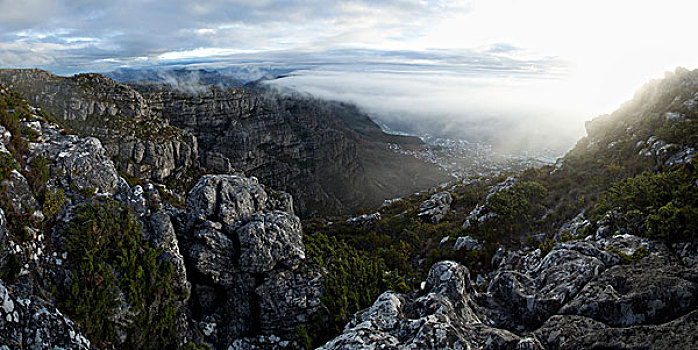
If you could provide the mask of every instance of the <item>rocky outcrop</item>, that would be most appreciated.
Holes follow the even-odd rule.
[[[365,226],[374,224],[381,220],[381,216],[380,212],[376,212],[371,214],[364,214],[354,217],[352,217],[346,220],[347,223],[352,224],[356,226]]]
[[[452,198],[449,192],[445,191],[435,194],[421,204],[418,209],[418,216],[427,218],[432,224],[438,224],[449,212]]]
[[[59,77],[40,70],[0,70],[0,81],[7,87],[20,92],[33,104],[56,117],[61,123],[82,136],[93,136],[101,141],[109,157],[114,160],[119,170],[133,176],[161,181],[172,175],[184,173],[189,168],[198,166],[198,148],[196,138],[191,134],[169,125],[167,121],[152,113],[147,101],[137,92],[128,86],[119,84],[98,74],[82,74],[67,78]]]
[[[345,329],[344,333],[325,345],[324,349],[429,347],[434,348],[523,348],[527,349],[608,347],[623,348],[651,345],[657,348],[696,347],[698,338],[694,331],[698,315],[698,272],[695,265],[687,266],[677,261],[674,251],[662,243],[644,240],[628,234],[606,238],[600,237],[558,244],[544,258],[539,250],[526,253],[500,251],[493,261],[500,266],[490,276],[489,288],[483,292],[473,289],[467,268],[453,262],[440,262],[433,266],[422,290],[406,295],[386,291],[370,308],[358,313]],[[631,255],[642,248],[648,252],[646,257],[628,265],[620,265],[620,254]]]
[[[30,149],[38,155],[42,156],[50,162],[49,168],[53,185],[67,189],[82,191],[114,194],[121,189],[123,189],[123,185],[115,167],[99,140],[91,137],[81,138],[75,135],[63,135],[56,129],[47,125],[41,130],[45,130],[44,142],[31,144]]]
[[[53,306],[37,298],[16,298],[0,279],[0,339],[4,348],[19,348],[38,349],[55,348],[88,349],[92,348],[89,340],[82,336],[77,326]]]
[[[186,211],[180,214],[180,227],[177,234],[183,248],[185,260],[190,269],[192,285],[192,307],[206,340],[218,346],[226,347],[238,339],[259,336],[289,337],[295,335],[296,327],[310,322],[313,314],[319,310],[320,275],[311,269],[299,269],[305,258],[300,221],[293,213],[279,210],[292,208],[291,197],[269,190],[253,179],[234,175],[209,175],[202,178],[188,194]]]

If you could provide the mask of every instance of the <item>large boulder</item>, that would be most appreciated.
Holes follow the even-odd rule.
[[[292,213],[292,201],[289,195],[267,189],[255,179],[234,175],[208,175],[201,178],[189,193],[177,237],[182,247],[185,259],[193,268],[189,277],[192,282],[192,308],[196,309],[199,325],[207,341],[224,348],[232,344],[243,344],[260,335],[266,339],[289,339],[295,335],[297,326],[310,323],[318,310],[321,290],[318,273],[298,267],[304,263],[305,256],[300,219]]]
[[[92,137],[82,138],[75,135],[64,135],[47,125],[44,134],[46,138],[44,142],[29,144],[32,151],[48,160],[50,164],[51,180],[54,184],[67,190],[72,189],[82,191],[107,193],[114,194],[124,189],[121,179],[113,163],[102,146],[100,140]]]

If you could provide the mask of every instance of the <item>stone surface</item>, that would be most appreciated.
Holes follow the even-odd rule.
[[[32,151],[45,157],[50,163],[51,181],[57,186],[69,190],[88,191],[92,193],[107,193],[114,194],[124,189],[119,175],[113,163],[107,155],[100,141],[94,137],[83,138],[73,135],[63,135],[47,126],[45,134],[47,139],[43,142],[29,145]]]
[[[192,267],[187,276],[195,282],[192,288],[191,308],[196,311],[198,321],[206,340],[220,348],[267,344],[267,338],[261,343],[255,336],[271,336],[284,337],[272,343],[279,347],[295,335],[297,326],[312,322],[315,313],[320,309],[319,298],[321,291],[319,273],[300,267],[305,259],[305,250],[302,240],[302,231],[299,217],[279,209],[292,209],[291,196],[266,189],[256,179],[233,175],[209,175],[201,178],[188,195],[185,212],[179,214],[180,222],[177,237],[182,247],[187,265]]]
[[[652,347],[661,348],[692,348],[698,344],[695,328],[698,317],[698,269],[680,263],[672,249],[680,249],[693,257],[692,248],[682,245],[670,248],[661,243],[648,241],[631,235],[620,235],[606,238],[590,236],[586,239],[557,244],[550,253],[542,257],[540,252],[498,251],[492,261],[497,267],[485,292],[477,292],[473,288],[466,268],[454,262],[440,262],[433,266],[422,290],[405,295],[387,291],[369,308],[357,313],[341,335],[324,345],[325,349],[396,348],[506,348],[529,349],[559,348],[572,349],[597,347],[604,348]],[[621,266],[619,253],[631,255],[640,248],[646,249],[649,255],[640,261]]]
[[[291,269],[296,268],[301,261],[305,259],[305,254],[302,242],[302,233],[299,218],[293,215],[282,212],[274,211],[265,215],[257,214],[251,214],[248,221],[236,231],[237,237],[240,244],[239,265],[241,270],[250,273],[258,273],[271,271],[279,264]]]
[[[81,335],[77,326],[53,306],[36,297],[26,298],[18,298],[8,289],[2,280],[0,280],[0,343],[8,348],[45,349],[65,348],[70,349],[91,349],[91,344],[85,337]]]
[[[449,192],[445,191],[444,192],[440,192],[433,195],[427,200],[420,204],[418,211],[418,216],[427,218],[432,224],[438,224],[449,212],[452,198]]]
[[[378,212],[370,214],[364,214],[354,217],[352,217],[346,220],[346,222],[357,226],[365,226],[370,225],[376,223],[381,220],[381,214]]]

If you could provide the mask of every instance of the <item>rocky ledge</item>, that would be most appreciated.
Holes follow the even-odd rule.
[[[449,348],[454,349],[487,348],[528,349],[635,348],[650,345],[657,348],[695,348],[698,344],[698,336],[695,331],[698,327],[698,264],[684,264],[679,254],[696,256],[696,245],[669,246],[630,235],[607,237],[591,236],[586,239],[557,244],[546,256],[537,250],[526,253],[500,250],[492,261],[500,267],[489,275],[489,286],[480,292],[471,281],[468,269],[456,262],[444,261],[433,265],[422,289],[409,294],[386,292],[369,308],[357,313],[341,335],[324,345],[324,349],[392,348]],[[635,257],[637,261],[621,263],[623,257]]]

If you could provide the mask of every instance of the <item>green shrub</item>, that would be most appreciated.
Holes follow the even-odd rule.
[[[7,153],[0,153],[0,180],[8,179],[13,170],[18,170],[18,168],[14,158],[11,154]]]
[[[695,241],[697,237],[695,224],[698,220],[698,192],[695,187],[695,182],[698,178],[693,164],[684,164],[666,172],[657,174],[646,172],[634,177],[617,182],[606,192],[602,196],[591,212],[593,220],[600,220],[604,214],[613,211],[622,215],[610,223],[614,230],[624,229],[632,233],[652,238],[670,241]]]
[[[130,310],[127,329],[128,337],[125,344],[119,344],[124,348],[129,347],[154,349],[176,344],[175,321],[177,296],[169,283],[174,273],[171,263],[157,259],[161,251],[150,247],[142,238],[141,227],[128,211],[120,208],[116,201],[108,200],[102,202],[96,201],[79,206],[73,213],[74,219],[62,230],[64,244],[72,267],[71,271],[72,281],[65,292],[59,299],[59,306],[79,324],[85,335],[99,346],[116,346],[117,342],[112,316],[121,303],[119,297],[122,293]]]
[[[698,222],[698,208],[692,205],[678,206],[672,201],[647,216],[646,223],[648,236],[655,238],[674,241],[695,241],[697,237],[696,234]]]
[[[45,196],[44,202],[42,208],[43,214],[50,218],[52,218],[59,214],[65,203],[66,199],[63,189],[59,188],[56,188],[51,190],[46,191]]]
[[[510,234],[511,233],[528,229],[533,219],[542,215],[545,209],[540,203],[547,193],[547,189],[538,182],[526,181],[517,183],[505,190],[500,191],[492,195],[487,201],[485,207],[489,211],[498,215],[488,222],[489,227],[489,231],[493,232]]]
[[[318,320],[308,332],[316,337],[311,341],[315,345],[320,345],[341,332],[344,326],[356,312],[371,305],[378,296],[386,290],[405,289],[404,281],[395,271],[391,271],[380,258],[368,256],[367,254],[352,247],[345,242],[321,233],[316,233],[309,235],[304,235],[304,241],[307,255],[313,265],[323,267],[327,269],[322,281],[323,291],[321,301],[328,311],[329,320]]]

